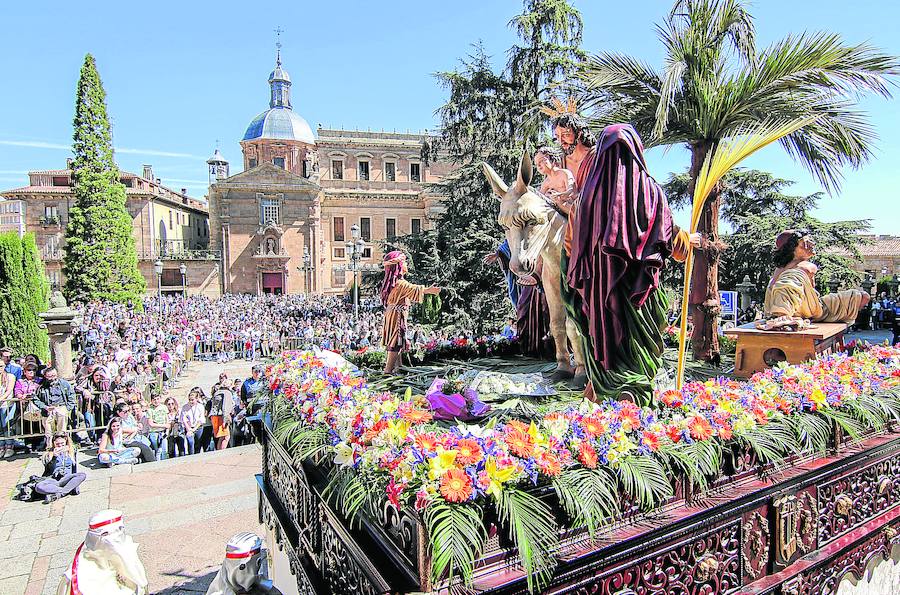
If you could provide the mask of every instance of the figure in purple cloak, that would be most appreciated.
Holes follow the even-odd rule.
[[[607,127],[602,133],[581,186],[576,188],[580,195],[568,223],[567,250],[563,252],[562,268],[565,273],[563,295],[569,317],[577,324],[584,354],[586,371],[596,400],[606,397],[618,398],[623,392],[631,393],[637,402],[647,403],[652,395],[651,383],[662,361],[662,334],[667,306],[665,295],[658,290],[660,269],[669,256],[683,261],[694,239],[673,224],[671,211],[661,187],[649,174],[638,134],[630,125],[618,124]]]

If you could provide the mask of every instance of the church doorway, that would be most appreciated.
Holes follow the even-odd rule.
[[[262,272],[262,281],[261,286],[264,294],[269,294],[280,295],[284,293],[284,275],[280,272]]]

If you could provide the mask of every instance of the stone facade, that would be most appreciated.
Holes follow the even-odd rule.
[[[303,266],[304,247],[316,258],[317,239],[315,235],[319,219],[319,186],[312,181],[269,163],[264,163],[244,172],[216,182],[209,189],[210,210],[211,250],[222,252],[222,290],[228,293],[294,293],[319,290],[316,282],[309,288],[304,287],[304,274],[296,269]]]
[[[20,200],[6,200],[0,196],[0,233],[9,232],[16,232],[21,238],[26,231],[24,212],[24,202]]]
[[[126,190],[126,206],[133,220],[133,231],[139,262],[149,264],[140,266],[150,292],[158,286],[152,263],[159,259],[163,261],[166,268],[177,268],[183,261],[189,268],[197,258],[205,261],[216,256],[208,252],[209,236],[208,211],[205,203],[189,197],[184,189],[177,192],[163,185],[159,179],[154,177],[152,167],[145,164],[142,175],[121,171],[120,178]],[[33,232],[51,285],[57,287],[63,283],[62,264],[65,231],[70,206],[74,200],[71,169],[29,171],[29,186],[0,192],[1,198],[20,202],[25,231]],[[166,291],[179,292],[183,289],[179,284],[168,287]]]
[[[884,276],[900,275],[900,236],[867,234],[860,236],[858,247],[862,261],[853,263],[853,268],[864,275],[868,275],[877,280]],[[837,254],[849,256],[847,252],[836,251]]]

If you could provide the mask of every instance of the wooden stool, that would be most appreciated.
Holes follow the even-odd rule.
[[[842,348],[844,335],[849,327],[844,323],[812,323],[812,328],[791,332],[758,330],[752,322],[741,326],[725,330],[723,334],[737,340],[735,356],[735,368],[734,375],[738,377],[747,377],[781,361],[786,361],[792,364],[798,364],[815,358],[817,354],[830,353],[836,344]]]

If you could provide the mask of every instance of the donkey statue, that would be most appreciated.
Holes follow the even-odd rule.
[[[489,164],[482,163],[484,172],[494,192],[500,200],[498,223],[504,228],[511,254],[509,267],[514,274],[524,277],[534,274],[540,257],[542,261],[540,276],[550,315],[550,329],[555,345],[557,367],[551,378],[554,382],[570,379],[569,387],[583,389],[587,381],[583,363],[583,356],[574,323],[567,319],[565,306],[561,294],[561,286],[565,275],[559,270],[567,219],[553,207],[548,200],[529,186],[533,176],[533,166],[529,153],[523,152],[516,180],[510,188]],[[576,368],[571,367],[569,345],[573,349]]]

